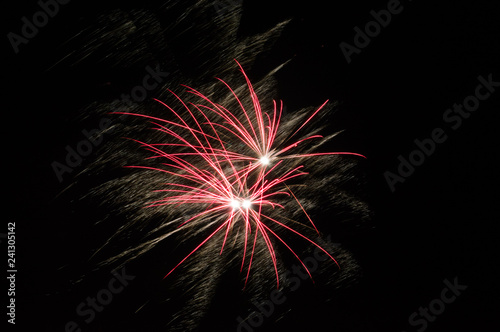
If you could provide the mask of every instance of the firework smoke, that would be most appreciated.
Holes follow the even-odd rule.
[[[319,231],[287,183],[307,175],[302,164],[305,158],[318,158],[329,155],[349,155],[364,157],[359,154],[347,152],[308,153],[310,140],[322,140],[322,135],[310,135],[294,141],[295,137],[327,103],[322,105],[289,135],[279,131],[283,104],[274,101],[270,113],[263,110],[258,98],[248,77],[240,66],[241,71],[245,79],[252,104],[252,110],[247,110],[241,99],[227,83],[220,80],[228,89],[239,107],[234,111],[214,102],[197,90],[187,87],[189,92],[200,98],[205,104],[184,103],[181,98],[172,92],[184,108],[180,113],[161,101],[156,100],[176,116],[174,121],[143,115],[119,112],[115,114],[134,115],[148,119],[155,125],[154,129],[165,134],[166,138],[158,143],[137,142],[150,151],[161,164],[163,168],[146,166],[128,166],[161,172],[165,176],[167,189],[155,190],[167,194],[165,198],[151,202],[148,207],[168,206],[195,211],[193,216],[181,222],[178,228],[188,225],[202,228],[212,223],[218,227],[212,232],[164,277],[172,273],[178,266],[193,255],[202,246],[219,232],[224,232],[220,253],[221,255],[230,233],[244,233],[242,271],[247,259],[247,248],[251,245],[251,253],[247,266],[246,283],[249,277],[257,240],[265,241],[274,267],[278,287],[279,279],[275,250],[272,237],[280,242],[297,258],[312,279],[310,272],[284,238],[277,234],[269,225],[279,226],[310,242],[324,252],[336,263],[335,259],[323,248],[298,231],[282,222],[278,216],[283,214],[284,205],[280,203],[283,199],[292,200],[298,205],[294,209],[301,209],[315,230]],[[298,149],[299,145],[306,148]]]

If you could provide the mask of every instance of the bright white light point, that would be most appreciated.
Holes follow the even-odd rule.
[[[233,209],[239,209],[241,205],[239,201],[235,199],[233,199],[230,204]]]
[[[244,201],[243,199],[242,206],[242,207],[246,209],[250,208],[251,204],[251,202],[249,200],[245,199]]]
[[[263,165],[268,165],[270,162],[269,158],[266,156],[262,156],[259,161],[261,161],[259,162]]]

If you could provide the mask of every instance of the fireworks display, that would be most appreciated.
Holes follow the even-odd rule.
[[[242,229],[244,239],[242,250],[241,272],[246,268],[245,285],[249,278],[256,245],[259,238],[264,241],[273,264],[278,287],[279,281],[275,244],[279,243],[288,249],[304,268],[312,279],[311,274],[296,252],[287,242],[287,237],[276,233],[277,227],[314,245],[338,265],[334,257],[319,245],[294,227],[290,226],[278,217],[273,211],[286,209],[281,201],[293,202],[296,208],[301,210],[318,235],[319,231],[298,197],[291,191],[294,185],[309,174],[302,163],[306,159],[345,154],[365,158],[360,154],[349,152],[311,152],[311,142],[328,139],[318,134],[308,134],[301,137],[301,132],[324,107],[328,100],[310,114],[301,119],[300,123],[293,128],[280,131],[284,104],[273,100],[272,109],[268,110],[268,105],[261,105],[252,84],[241,65],[237,63],[245,79],[250,107],[246,106],[241,96],[243,92],[234,90],[224,80],[218,79],[225,86],[236,103],[238,109],[230,109],[212,100],[200,92],[186,85],[187,91],[199,98],[200,103],[186,103],[171,90],[172,95],[181,103],[183,110],[176,110],[160,100],[156,100],[173,114],[172,120],[135,113],[121,112],[114,113],[132,115],[149,120],[156,130],[164,134],[164,141],[149,143],[133,139],[153,154],[148,159],[155,159],[162,165],[158,167],[139,165],[125,167],[162,172],[168,180],[158,192],[164,194],[163,198],[148,203],[148,209],[166,205],[173,209],[180,208],[197,212],[178,223],[178,229],[188,225],[195,227],[197,223],[217,221],[216,229],[212,231],[164,276],[169,276],[183,263],[194,256],[199,249],[219,233],[224,233],[220,246],[221,255],[237,224],[236,232]]]

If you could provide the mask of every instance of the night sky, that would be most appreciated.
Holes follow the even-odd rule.
[[[258,58],[250,75],[258,76],[288,59],[293,59],[277,76],[280,97],[289,109],[321,104],[327,99],[340,101],[339,109],[331,120],[335,129],[345,130],[337,142],[340,149],[354,150],[367,156],[365,170],[368,176],[367,199],[375,215],[371,224],[349,237],[344,245],[354,253],[364,271],[361,287],[369,314],[358,318],[380,327],[380,331],[415,331],[424,325],[410,326],[409,316],[440,297],[448,282],[467,286],[423,331],[471,331],[494,330],[497,326],[500,271],[499,262],[498,128],[500,121],[500,33],[500,4],[496,1],[401,1],[398,7],[395,1],[323,1],[291,2],[278,0],[271,5],[265,1],[244,1],[241,31],[249,34],[265,30],[286,19],[293,18],[270,52]],[[60,59],[65,44],[75,31],[81,18],[114,7],[134,8],[149,5],[151,1],[123,2],[72,1],[60,7],[60,12],[16,53],[4,36],[4,76],[3,139],[6,188],[6,216],[1,233],[6,233],[6,222],[16,221],[18,271],[17,288],[17,330],[45,318],[23,302],[45,303],[42,295],[31,291],[34,284],[42,284],[56,274],[50,251],[65,252],[60,240],[71,227],[41,216],[45,208],[64,187],[57,179],[51,167],[51,162],[64,156],[64,147],[79,137],[71,121],[82,107],[100,93],[99,84],[104,84],[115,73],[97,71],[98,66],[74,70],[52,65]],[[6,2],[3,9],[4,35],[21,30],[21,17],[32,15],[39,7],[35,1]],[[372,31],[366,45],[356,46],[356,27],[365,32],[366,23],[376,20],[371,12],[387,10],[388,6],[395,12],[385,26]],[[349,44],[352,51],[347,57],[339,46]],[[413,159],[418,166],[399,166]],[[462,113],[452,111],[463,103],[470,103],[462,107]],[[323,331],[336,331],[334,322]],[[58,316],[59,308],[55,307],[52,315]],[[7,248],[2,238],[2,251]],[[351,331],[364,331],[360,326]]]

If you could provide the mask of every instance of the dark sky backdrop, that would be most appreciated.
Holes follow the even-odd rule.
[[[372,19],[370,11],[384,9],[388,1],[287,1],[246,2],[242,28],[247,31],[261,31],[290,16],[295,17],[268,58],[258,59],[264,64],[256,66],[255,71],[264,70],[266,62],[276,64],[291,56],[295,60],[278,75],[281,97],[290,109],[311,104],[319,104],[326,99],[341,100],[341,105],[333,120],[337,129],[347,129],[339,144],[365,154],[369,161],[369,198],[375,213],[374,230],[353,238],[349,244],[366,271],[365,289],[372,302],[373,314],[386,331],[416,331],[408,323],[409,315],[439,296],[446,278],[469,286],[455,302],[446,306],[445,312],[429,325],[427,331],[484,331],[497,329],[498,299],[500,295],[499,247],[498,142],[500,103],[500,87],[455,131],[441,118],[446,110],[473,93],[478,83],[477,77],[492,75],[494,81],[500,81],[500,5],[498,1],[403,1],[403,12],[392,17],[391,22],[348,64],[339,47],[340,42],[353,43],[355,25],[361,28]],[[50,167],[51,161],[58,157],[73,134],[65,127],[67,119],[86,101],[87,81],[60,71],[53,72],[44,70],[58,57],[58,48],[69,36],[63,27],[86,13],[102,10],[104,5],[91,2],[74,1],[61,7],[60,13],[15,55],[5,37],[3,130],[7,187],[7,217],[16,221],[20,212],[35,216],[61,188]],[[429,138],[433,128],[442,127],[448,135],[446,142],[437,145],[434,153],[391,193],[384,177],[384,171],[397,172],[399,154],[407,158],[416,147],[413,140]],[[8,31],[19,31],[21,17],[32,13],[38,8],[33,0],[24,5],[7,2],[3,11],[4,37]],[[30,240],[36,237],[28,223],[22,224],[18,221],[18,245],[21,257],[27,257],[37,247],[30,247]],[[18,320],[30,320],[30,313],[19,311]],[[19,270],[28,269],[20,260]],[[21,280],[39,277],[31,274]],[[324,331],[335,331],[333,325]],[[49,219],[44,227],[52,227]]]

